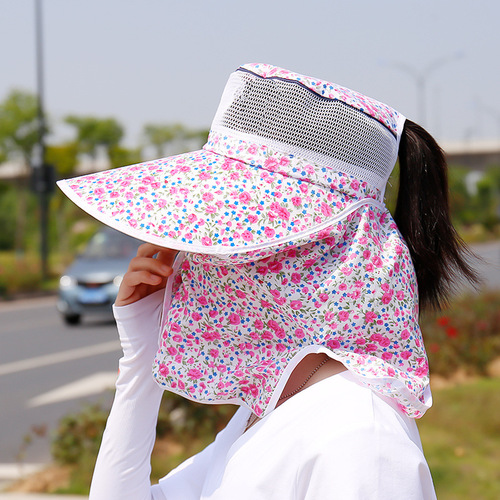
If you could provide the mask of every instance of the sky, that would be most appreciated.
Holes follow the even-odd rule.
[[[71,130],[60,124],[68,114],[116,118],[126,129],[126,145],[137,146],[145,123],[169,124],[179,122],[191,127],[209,127],[229,74],[242,64],[250,62],[268,63],[349,87],[391,105],[406,116],[421,123],[441,142],[483,140],[500,140],[500,32],[498,25],[500,2],[493,0],[301,0],[210,0],[41,0],[43,14],[44,102],[55,131],[49,142],[56,142],[69,137]],[[0,101],[14,88],[36,92],[35,0],[0,0]],[[425,117],[418,103],[417,78],[420,74],[425,84]]]

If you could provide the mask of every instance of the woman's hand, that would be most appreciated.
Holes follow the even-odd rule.
[[[139,300],[165,287],[168,278],[172,273],[172,267],[177,251],[154,245],[149,243],[144,243],[138,249],[137,256],[132,259],[130,263],[127,271],[123,278],[115,303],[116,306],[122,306],[130,304]],[[156,258],[153,257],[157,254]]]

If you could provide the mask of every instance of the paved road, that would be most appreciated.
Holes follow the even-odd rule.
[[[16,471],[11,466],[21,460],[30,464],[45,464],[50,462],[50,437],[59,419],[70,412],[78,411],[84,402],[100,401],[107,406],[111,404],[112,392],[108,389],[114,385],[120,351],[114,322],[108,318],[90,319],[75,327],[69,327],[63,324],[56,311],[54,297],[0,304],[0,481]],[[43,436],[34,438],[31,444],[25,446],[24,437],[28,434],[33,435],[33,430],[42,431]]]
[[[500,289],[500,241],[491,242],[482,244],[474,245],[473,248],[477,255],[483,259],[483,262],[480,262],[475,266],[478,270],[484,281],[484,287],[492,289]]]

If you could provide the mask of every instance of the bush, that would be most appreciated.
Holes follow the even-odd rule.
[[[224,427],[234,413],[235,407],[227,405],[204,405],[191,402],[179,396],[165,392],[160,409],[156,431],[157,443],[164,440],[169,446],[157,446],[160,457],[153,456],[153,477],[161,478],[189,456],[199,451],[213,439],[216,433]],[[91,405],[83,408],[80,412],[62,417],[52,441],[52,456],[57,463],[72,466],[71,485],[64,493],[87,494],[95,462],[102,438],[108,413],[101,405]]]
[[[75,464],[87,460],[89,456],[96,457],[104,430],[108,414],[103,408],[98,405],[92,405],[84,408],[80,413],[67,415],[61,419],[52,442],[52,446],[51,450],[54,459],[61,464]]]
[[[205,405],[192,402],[174,394],[165,392],[160,409],[156,433],[158,438],[169,437],[183,442],[213,436],[225,426],[234,412],[234,406],[224,405]],[[100,445],[108,414],[100,405],[91,405],[86,407],[78,413],[65,416],[61,419],[52,442],[52,455],[57,462],[63,464],[74,464],[80,462],[84,456],[96,455]]]
[[[3,229],[0,232],[0,250],[13,249],[16,229],[16,220],[14,215],[16,212],[16,193],[9,185],[4,182],[0,182],[0,227]]]
[[[209,405],[192,402],[180,396],[167,392],[166,391],[160,409],[157,427],[157,437],[162,438],[168,436],[174,436],[179,440],[183,442],[192,439],[202,439],[208,436],[215,436],[215,434],[224,428],[234,413],[235,406],[231,405]]]
[[[500,292],[486,292],[478,295],[468,295],[454,301],[449,309],[439,314],[425,314],[421,319],[421,326],[428,353],[431,373],[449,376],[461,369],[472,375],[486,375],[488,364],[500,355]]]
[[[37,256],[30,254],[26,254],[22,256],[16,256],[14,252],[0,252],[0,297],[6,298],[17,293],[38,290],[42,287],[42,278],[39,260]]]

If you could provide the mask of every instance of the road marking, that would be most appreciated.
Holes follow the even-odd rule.
[[[68,350],[56,353],[18,361],[0,365],[0,376],[43,367],[55,364],[88,357],[109,352],[120,350],[120,344],[118,340],[108,342],[90,346]]]
[[[103,392],[114,387],[117,377],[117,372],[101,372],[81,379],[75,382],[67,384],[31,399],[27,403],[27,407],[31,408],[89,396]]]

